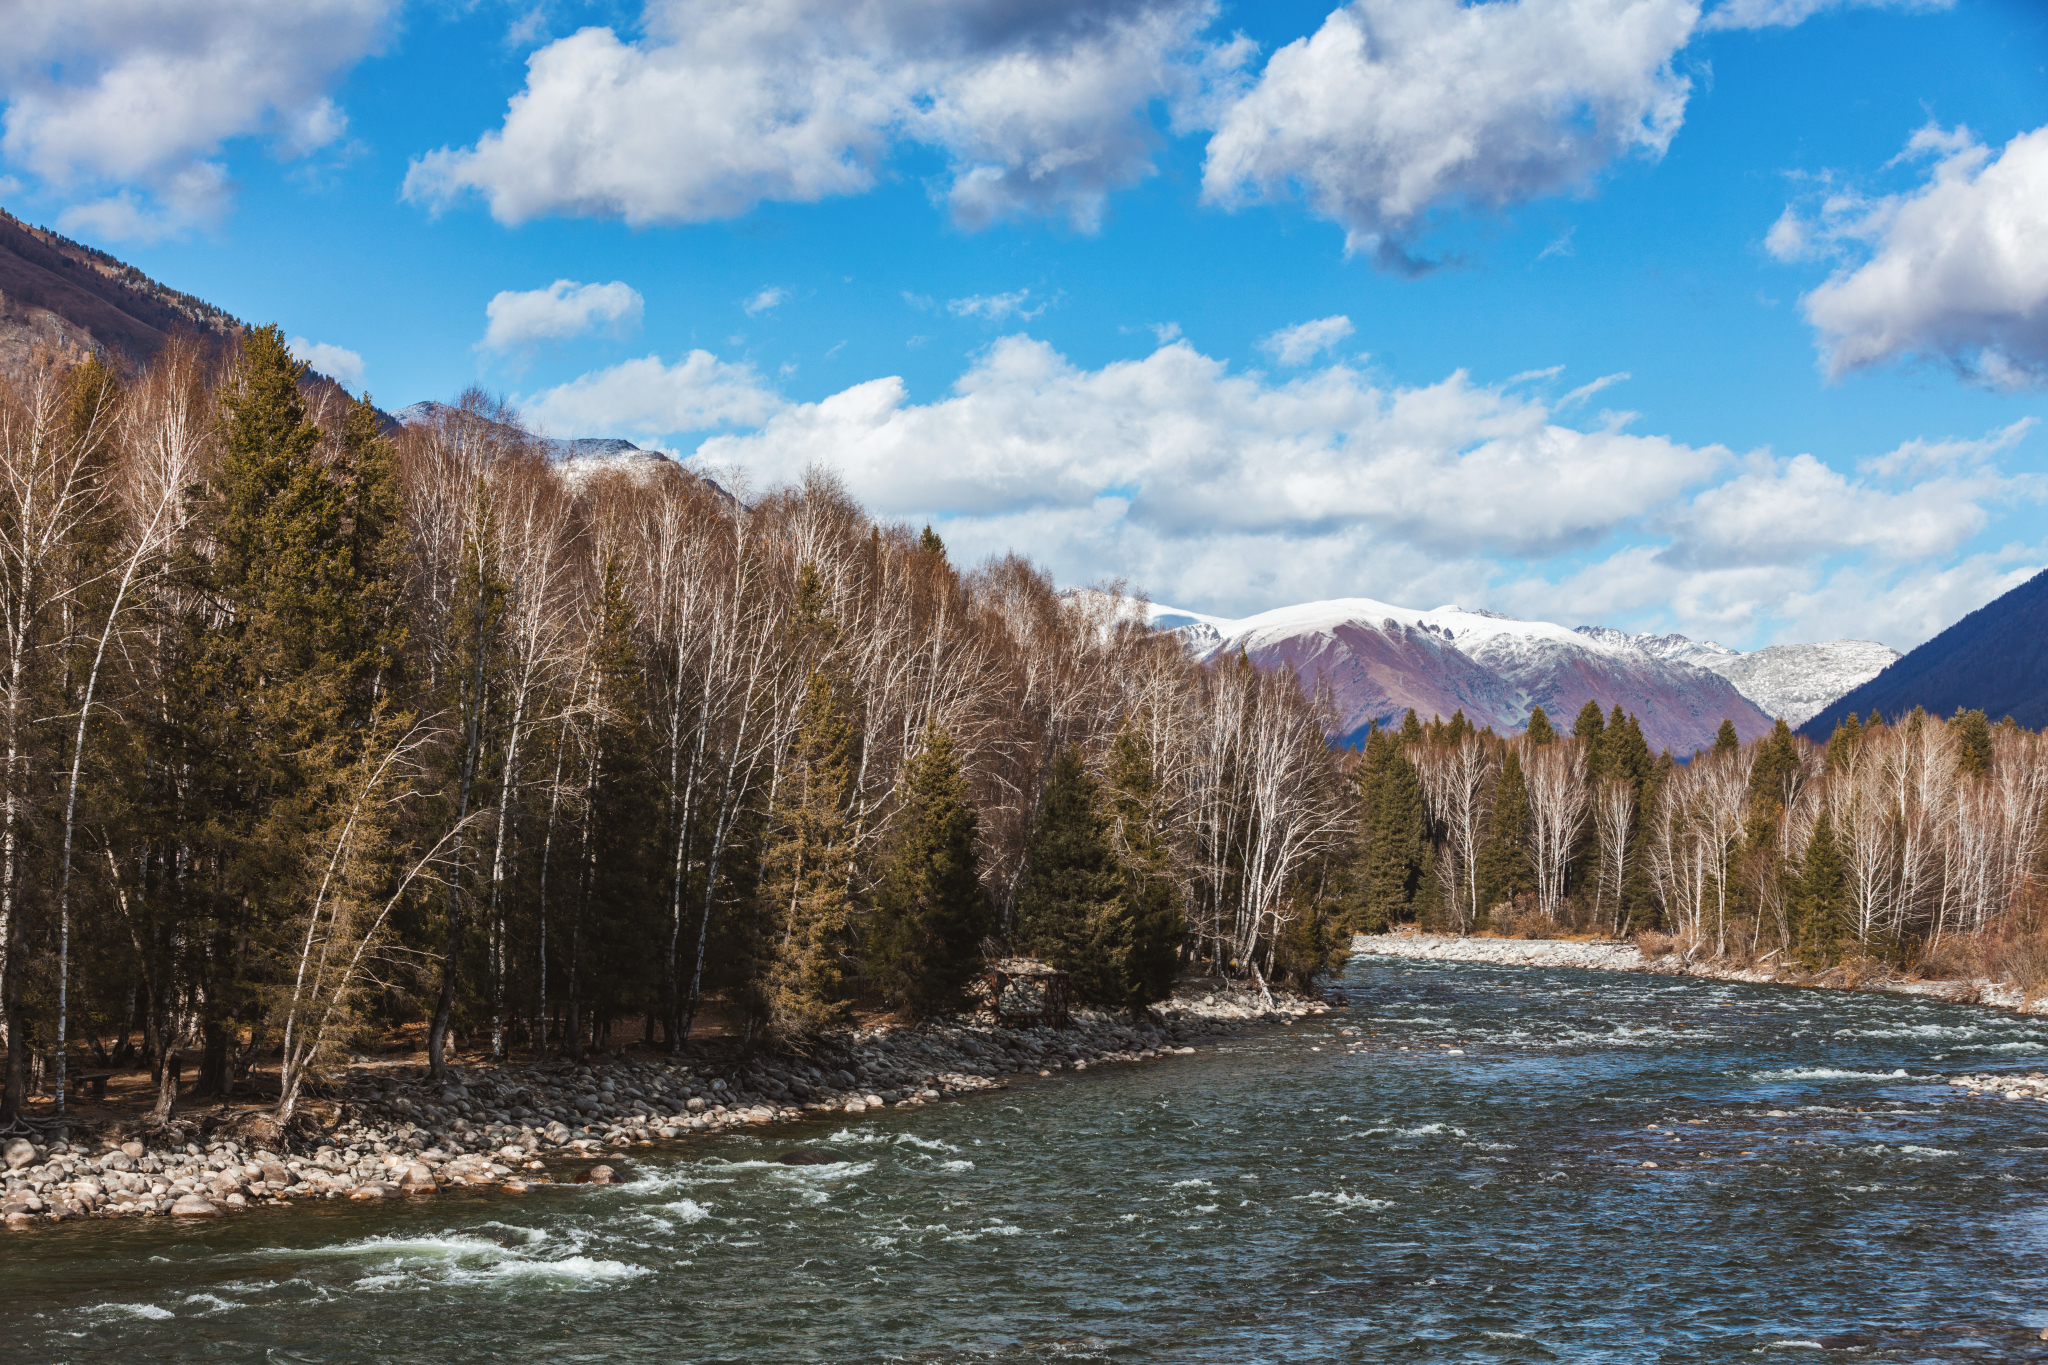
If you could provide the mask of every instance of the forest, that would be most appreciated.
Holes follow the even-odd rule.
[[[1682,761],[1649,752],[1635,718],[1588,700],[1565,734],[1537,707],[1526,732],[1508,739],[1472,729],[1462,715],[1374,731],[1354,772],[1360,845],[1348,868],[1346,921],[1370,932],[1409,918],[1442,933],[1637,935],[1705,957],[1825,970],[1848,964],[2014,979],[2031,986],[2048,979],[2048,950],[2042,942],[2044,817],[2048,817],[2048,749],[2039,733],[1968,710],[1943,719],[1918,708],[1895,718],[1847,716],[1824,745],[1796,736],[1781,719],[1771,734],[1745,746],[1725,720],[1713,746]]]
[[[388,434],[371,404],[310,383],[276,328],[260,328],[226,356],[177,345],[140,374],[50,358],[0,393],[0,985],[8,1051],[5,1122],[79,1063],[149,1062],[166,1112],[188,1049],[190,1091],[229,1094],[259,1058],[276,1065],[283,1111],[365,1040],[419,1026],[436,1075],[453,1053],[597,1047],[621,1030],[674,1049],[711,1021],[743,1044],[801,1049],[860,1005],[920,1015],[958,1008],[985,957],[1027,953],[1067,972],[1081,1001],[1140,1010],[1191,965],[1261,982],[1312,974],[1338,941],[1325,890],[1352,840],[1351,801],[1316,698],[1243,662],[1197,668],[1115,587],[1066,593],[1015,555],[962,570],[932,530],[877,524],[827,473],[744,497],[665,460],[628,470],[561,461],[502,404],[473,392],[430,422]]]
[[[1016,554],[960,567],[933,530],[876,522],[826,470],[758,494],[663,460],[632,467],[568,460],[482,392],[394,432],[370,403],[309,382],[276,328],[257,328],[226,354],[179,343],[139,373],[53,356],[0,387],[0,1008],[8,1056],[2,1125],[80,1065],[149,1064],[165,1113],[181,1080],[199,1094],[231,1094],[258,1061],[275,1068],[281,1111],[375,1039],[412,1036],[438,1076],[455,1054],[582,1053],[621,1036],[674,1051],[702,1033],[799,1052],[864,1009],[921,1017],[962,1009],[985,961],[1028,955],[1066,972],[1081,1002],[1142,1011],[1191,971],[1303,986],[1343,956],[1352,935],[1409,923],[1442,933],[1657,935],[1691,953],[1828,968],[1858,960],[1954,971],[2015,970],[2012,944],[2037,943],[2048,779],[2041,736],[1973,712],[1848,720],[1824,745],[1778,730],[1745,746],[1728,723],[1707,752],[1652,755],[1633,716],[1589,700],[1566,733],[1538,708],[1517,736],[1411,713],[1352,751],[1330,746],[1331,708],[1295,675],[1231,658],[1199,666],[1116,584],[1068,592]]]

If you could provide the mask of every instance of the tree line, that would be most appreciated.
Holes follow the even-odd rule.
[[[1769,735],[1745,745],[1725,720],[1712,746],[1682,762],[1649,751],[1634,717],[1589,700],[1564,734],[1536,707],[1526,733],[1506,738],[1472,727],[1462,715],[1375,729],[1354,759],[1358,849],[1343,870],[1344,923],[1369,933],[1407,919],[1443,931],[1668,933],[1698,953],[1826,968],[1857,958],[1985,970],[1984,947],[2038,933],[2048,855],[2048,741],[2008,720],[1992,725],[1979,710],[1942,718],[1917,710],[1894,719],[1847,717],[1824,746],[1795,735],[1781,719]]]
[[[0,390],[0,1017],[9,1046],[3,1123],[79,1061],[135,1054],[154,1066],[166,1110],[181,1049],[197,1051],[196,1089],[227,1094],[257,1057],[281,1058],[282,1109],[360,1038],[412,1025],[441,1073],[458,1038],[494,1056],[536,1047],[579,1055],[626,1025],[654,1044],[680,1048],[712,1011],[743,1040],[801,1049],[862,1003],[918,1015],[960,1008],[989,956],[1026,953],[1067,971],[1081,1000],[1141,1010],[1193,966],[1261,983],[1313,974],[1337,944],[1357,812],[1323,699],[1240,658],[1197,667],[1115,586],[1067,594],[1014,554],[963,570],[934,532],[876,522],[826,472],[745,499],[668,461],[629,471],[563,460],[482,393],[395,433],[369,403],[312,386],[275,327],[251,330],[227,356],[175,344],[142,373],[47,356]]]

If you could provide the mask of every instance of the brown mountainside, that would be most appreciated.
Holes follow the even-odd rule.
[[[244,329],[242,323],[211,304],[164,286],[111,255],[26,223],[0,209],[0,371],[19,372],[39,345],[63,349],[90,348],[131,365],[147,363],[177,331],[189,332],[206,339],[227,341]]]

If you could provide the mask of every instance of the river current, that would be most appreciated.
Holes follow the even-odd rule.
[[[263,1210],[202,1225],[95,1222],[0,1236],[0,1360],[48,1362],[933,1362],[1079,1360],[1154,1362],[2048,1360],[2048,1104],[1971,1098],[1941,1077],[2048,1065],[2048,1022],[1913,999],[1615,974],[1355,958],[1340,983],[1350,1008],[1162,1061],[1039,1080],[957,1103],[636,1150],[622,1185]],[[833,1158],[825,1165],[779,1165],[797,1147]]]

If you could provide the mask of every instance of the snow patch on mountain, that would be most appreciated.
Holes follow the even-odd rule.
[[[1622,647],[1632,646],[1664,659],[1686,663],[1718,673],[1767,715],[1782,718],[1795,729],[1836,700],[1872,678],[1900,656],[1898,652],[1876,641],[1848,640],[1769,646],[1752,652],[1735,651],[1713,641],[1694,641],[1682,635],[1632,635],[1606,627],[1580,626],[1579,633]]]
[[[1366,598],[1343,598],[1284,607],[1234,621],[1161,604],[1148,608],[1153,626],[1173,632],[1198,659],[1241,650],[1267,667],[1288,662],[1307,680],[1327,683],[1338,710],[1337,734],[1341,739],[1413,707],[1424,717],[1461,709],[1478,724],[1519,730],[1538,704],[1557,722],[1567,723],[1587,699],[1636,713],[1651,744],[1682,753],[1709,743],[1722,718],[1732,720],[1745,740],[1765,732],[1777,715],[1796,725],[1883,668],[1896,654],[1868,641],[1839,641],[1744,652],[1677,634],[1635,634],[1604,627],[1568,627],[1452,604],[1421,611]]]

